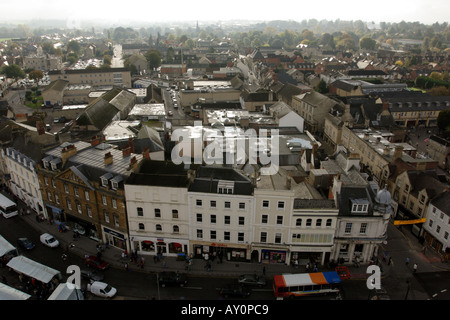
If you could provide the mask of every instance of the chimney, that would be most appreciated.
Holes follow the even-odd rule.
[[[416,170],[419,171],[425,171],[427,169],[427,165],[425,161],[418,161],[416,164]]]
[[[149,160],[150,160],[150,152],[148,147],[145,147],[145,148],[142,154],[144,159]]]
[[[131,170],[135,170],[137,168],[138,162],[136,158],[136,156],[133,156],[130,160],[130,164],[129,169]]]
[[[71,144],[66,147],[64,147],[61,151],[61,157],[63,165],[66,163],[67,159],[76,154],[77,152],[77,151],[76,147],[72,144]]]
[[[132,147],[128,146],[123,149],[122,150],[122,154],[124,158],[130,156],[131,152],[131,148]]]
[[[133,137],[129,137],[129,145],[131,152],[132,153],[134,153],[135,152],[134,147],[134,141]]]
[[[101,138],[97,135],[93,137],[92,137],[90,142],[91,144],[91,146],[96,146],[100,144],[101,142]]]
[[[291,189],[292,181],[291,183],[292,178],[290,176],[286,176],[286,186],[289,191]]]
[[[392,160],[401,159],[403,152],[403,146],[395,146],[395,148],[393,158]]]
[[[109,152],[105,154],[104,158],[104,162],[105,166],[109,165],[113,163],[113,157],[111,153],[112,152]]]
[[[383,155],[388,156],[390,155],[390,149],[389,145],[386,145],[383,150]]]

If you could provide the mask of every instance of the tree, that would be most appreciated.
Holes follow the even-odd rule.
[[[375,40],[370,38],[371,37],[364,37],[360,39],[359,45],[361,49],[371,50],[375,50],[376,45],[376,41]]]
[[[7,78],[12,78],[16,80],[20,78],[25,78],[25,73],[19,66],[15,64],[10,64],[12,65],[5,66],[2,68],[2,72],[1,73],[5,74]]]
[[[150,70],[154,70],[152,69],[157,68],[161,65],[161,53],[157,50],[149,50],[145,55],[146,58],[149,65]]]
[[[77,54],[78,54],[81,48],[81,47],[78,41],[74,40],[71,40],[67,45],[67,51],[70,52],[72,51],[73,52]]]
[[[43,78],[44,76],[43,72],[40,70],[34,70],[30,72],[28,76],[29,76],[29,78],[36,81],[37,82]]]
[[[316,91],[322,94],[328,93],[329,89],[327,86],[326,82],[322,79],[321,79],[317,85],[316,87]]]

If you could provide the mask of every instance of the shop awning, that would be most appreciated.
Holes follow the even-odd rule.
[[[16,249],[14,246],[9,243],[6,239],[1,236],[0,237],[0,257],[1,257],[8,253],[12,251],[15,251]]]

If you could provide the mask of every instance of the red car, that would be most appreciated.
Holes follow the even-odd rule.
[[[87,266],[95,268],[102,271],[107,269],[110,267],[109,263],[106,262],[102,260],[95,256],[90,256],[85,259],[85,263]]]

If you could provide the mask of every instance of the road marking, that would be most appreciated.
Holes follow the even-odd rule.
[[[184,286],[185,289],[189,289],[200,290],[204,289],[202,287],[198,287]]]

